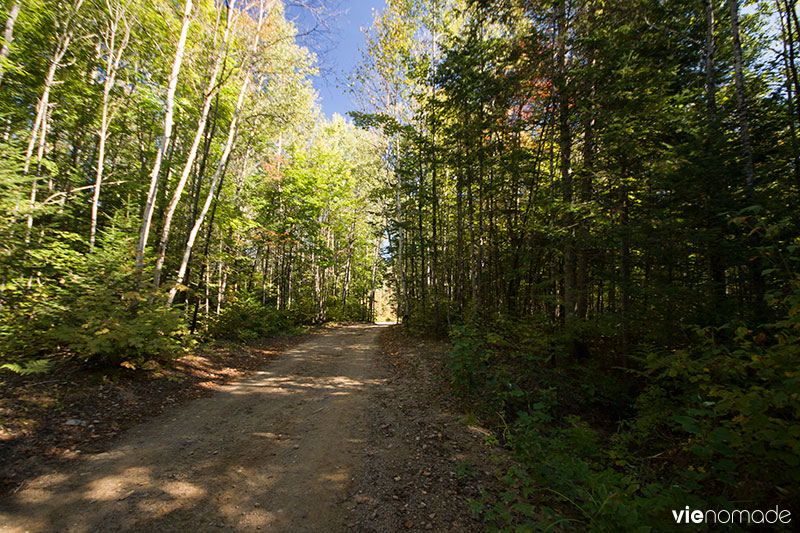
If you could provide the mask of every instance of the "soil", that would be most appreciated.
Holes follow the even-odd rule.
[[[43,375],[18,376],[5,371],[0,378],[0,496],[18,490],[25,480],[58,468],[67,468],[83,454],[105,451],[109,441],[126,430],[161,413],[167,407],[209,395],[226,383],[243,378],[264,367],[284,351],[308,338],[309,334],[275,337],[250,345],[223,343],[207,346],[162,365],[149,366],[147,370],[107,369],[89,369],[77,362],[66,359],[56,363],[51,371]]]
[[[367,324],[323,330],[282,354],[249,377],[224,386],[211,395],[183,403],[167,401],[162,413],[101,444],[87,445],[77,459],[55,463],[43,461],[39,470],[0,501],[0,531],[291,531],[481,531],[481,523],[469,514],[467,500],[496,485],[494,450],[482,444],[486,431],[463,424],[437,377],[440,346],[409,340],[397,329]],[[94,429],[73,421],[70,431],[89,433]]]
[[[490,432],[479,426],[466,423],[463,408],[441,378],[446,375],[442,358],[450,347],[446,343],[427,338],[410,338],[399,326],[383,331],[377,363],[386,377],[378,388],[372,390],[368,413],[369,435],[365,454],[363,475],[355,481],[352,497],[347,503],[353,511],[348,525],[352,531],[375,532],[420,531],[455,532],[486,531],[486,526],[470,509],[470,500],[479,500],[483,490],[495,494],[502,490],[499,474],[511,464],[501,448],[486,443]]]

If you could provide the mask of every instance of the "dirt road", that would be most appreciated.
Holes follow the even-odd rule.
[[[106,452],[86,457],[71,471],[53,472],[30,481],[23,488],[0,503],[0,532],[48,531],[94,532],[99,531],[198,531],[221,530],[252,531],[345,531],[345,501],[351,481],[362,473],[365,442],[368,437],[367,411],[370,391],[382,383],[374,359],[380,326],[349,326],[325,331],[283,355],[265,370],[244,381],[226,387],[207,398],[169,409],[157,418],[126,433]]]

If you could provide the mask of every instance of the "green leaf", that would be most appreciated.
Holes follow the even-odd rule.
[[[16,373],[23,375],[40,374],[48,372],[53,367],[53,362],[45,359],[40,359],[38,360],[28,361],[21,365],[14,363],[7,363],[0,366],[0,368],[4,368]]]
[[[682,415],[676,415],[672,417],[672,420],[680,424],[681,424],[683,430],[690,433],[694,434],[698,434],[702,433],[701,429],[697,425],[697,423],[695,419],[691,417]]]
[[[728,442],[734,438],[734,434],[731,430],[722,427],[718,427],[711,431],[709,438],[712,442],[717,443]]]

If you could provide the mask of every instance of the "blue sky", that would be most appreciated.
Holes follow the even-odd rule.
[[[319,101],[323,112],[329,119],[335,112],[344,115],[355,108],[346,89],[346,78],[360,59],[359,48],[363,47],[364,37],[361,28],[370,26],[373,19],[373,10],[381,11],[385,4],[385,0],[342,0],[338,2],[322,1],[339,15],[327,21],[330,27],[330,33],[318,37],[311,42],[303,43],[317,54],[320,68],[320,75],[312,78],[313,84],[319,95]]]

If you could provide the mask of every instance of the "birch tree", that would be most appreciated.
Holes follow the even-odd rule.
[[[228,160],[238,132],[238,123],[248,90],[252,73],[251,68],[248,62],[257,56],[262,27],[265,15],[269,13],[272,3],[267,4],[266,0],[260,0],[258,21],[253,38],[251,53],[243,64],[244,76],[237,101],[234,109],[234,113],[229,126],[227,140],[210,185],[209,190],[201,211],[190,232],[175,283],[170,290],[167,301],[168,306],[172,305],[178,290],[185,278],[193,247],[201,226],[214,198],[217,187],[227,168]]]
[[[166,254],[166,249],[171,227],[172,220],[195,161],[205,130],[213,100],[220,88],[217,81],[228,46],[232,25],[239,12],[235,16],[232,9],[225,8],[225,25],[222,40],[216,50],[216,54],[212,69],[204,93],[204,99],[193,141],[182,172],[167,209],[160,238],[154,273],[153,290],[157,290],[160,284],[161,274]],[[215,42],[216,40],[216,27],[215,29]]]
[[[136,267],[139,277],[144,267],[144,257],[151,225],[161,167],[172,133],[175,94],[184,54],[187,36],[191,21],[192,7],[192,0],[186,0],[181,21],[181,27],[179,37],[177,42],[171,70],[168,80],[168,86],[165,98],[165,109],[163,134],[160,140],[154,164],[150,173],[150,184],[143,212],[136,253]]]
[[[129,42],[133,23],[129,12],[130,1],[126,4],[122,4],[122,0],[106,0],[105,24],[102,33],[102,40],[106,55],[100,123],[98,134],[98,150],[96,174],[92,201],[89,243],[90,251],[95,247],[101,186],[102,185],[109,128],[117,108],[112,108],[111,93],[115,85],[121,61]]]
[[[21,8],[21,0],[15,0],[11,7],[7,18],[3,35],[3,43],[1,48],[0,46],[0,84],[2,84],[3,79],[6,69],[6,63],[10,50],[11,45],[13,41],[13,32],[15,24]]]
[[[36,204],[38,179],[40,173],[47,133],[47,120],[50,104],[50,95],[55,82],[56,74],[75,36],[78,15],[84,0],[75,0],[67,9],[66,17],[62,21],[57,11],[53,19],[56,35],[56,42],[45,79],[41,96],[37,104],[35,118],[30,133],[24,161],[23,174],[29,173],[33,152],[38,140],[37,162],[36,175],[32,181],[27,222],[26,243],[29,239],[30,231],[33,225],[33,210]]]

